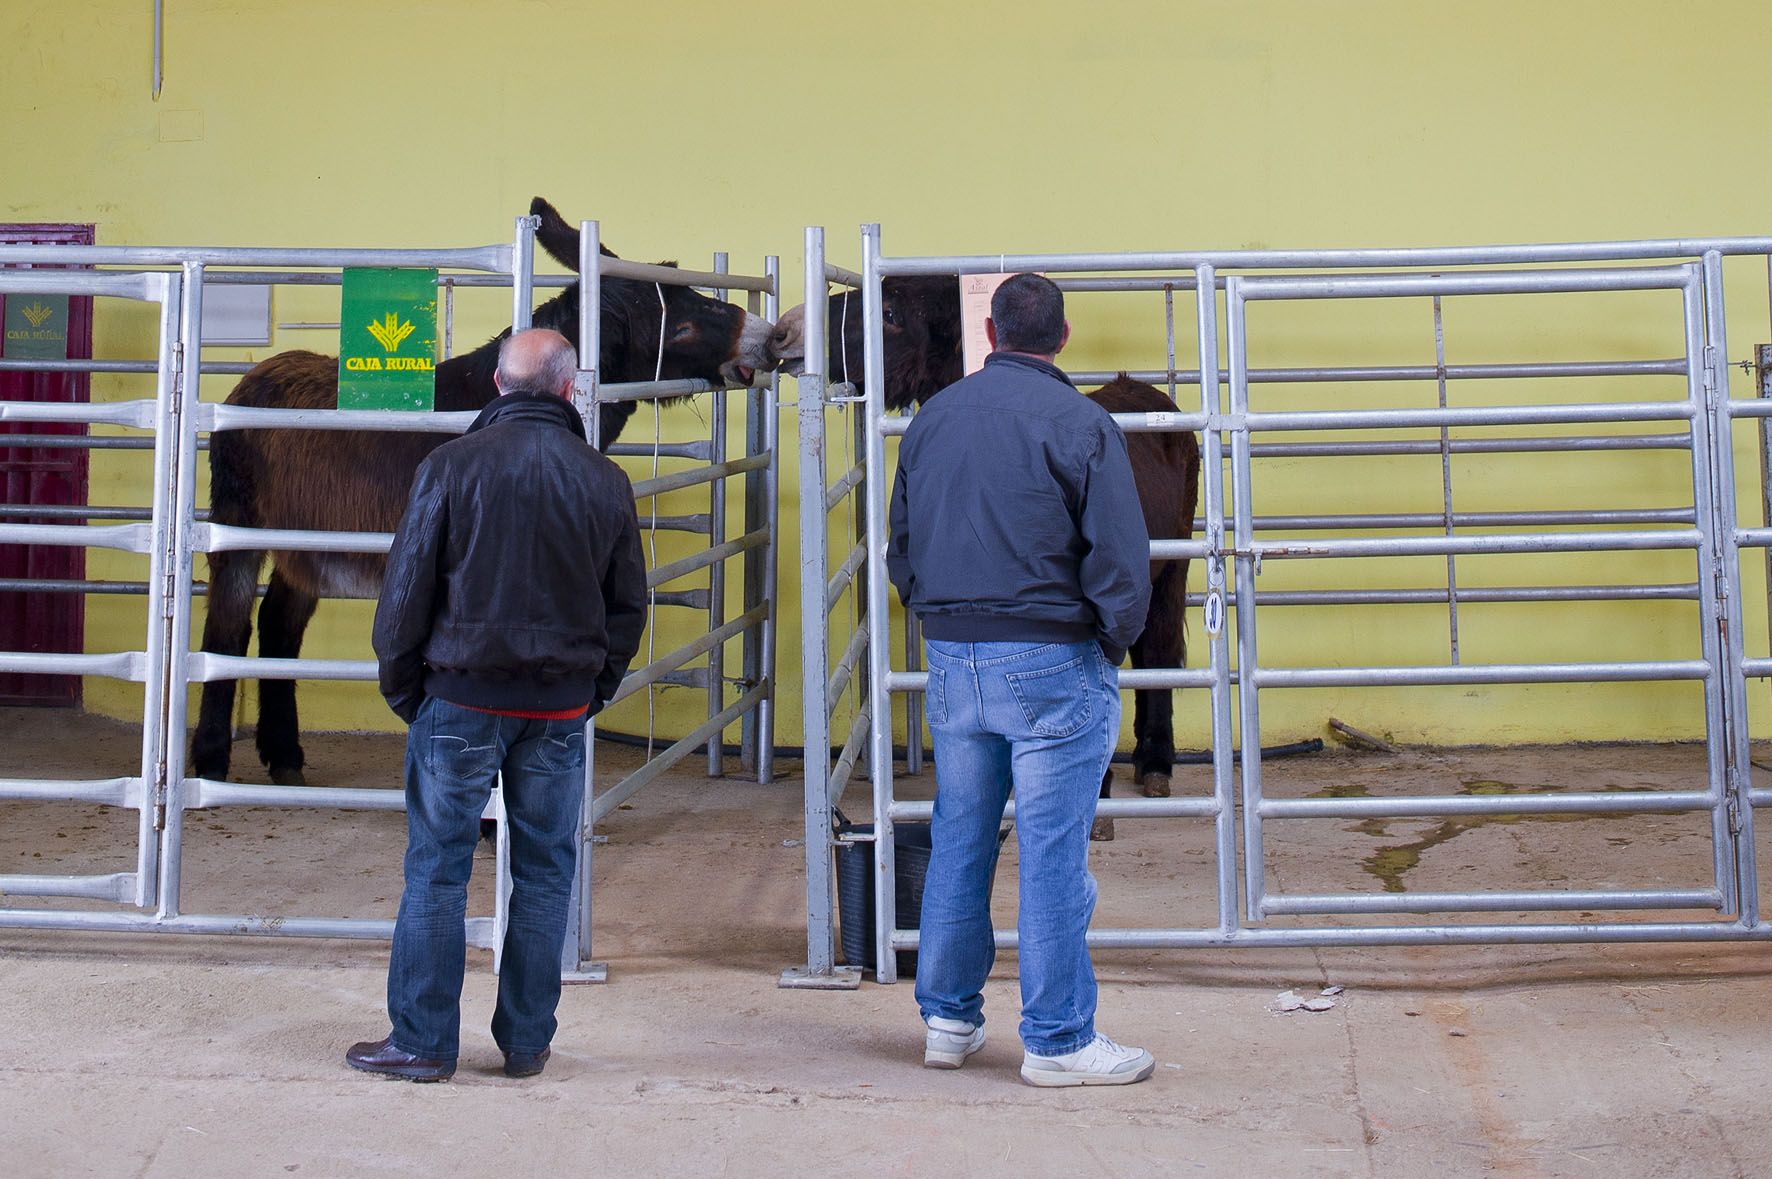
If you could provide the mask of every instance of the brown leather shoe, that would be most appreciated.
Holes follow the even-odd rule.
[[[441,1082],[450,1080],[456,1068],[456,1062],[421,1057],[402,1051],[392,1044],[391,1039],[385,1038],[379,1041],[355,1043],[346,1053],[346,1063],[357,1070],[420,1082]]]
[[[543,1048],[540,1053],[531,1054],[507,1052],[503,1055],[505,1060],[504,1071],[507,1076],[514,1078],[525,1078],[539,1075],[543,1070],[551,1054],[550,1048]]]

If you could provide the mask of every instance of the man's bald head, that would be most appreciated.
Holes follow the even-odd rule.
[[[576,352],[560,332],[549,329],[530,329],[514,333],[501,344],[494,382],[501,395],[522,394],[541,394],[570,398],[577,365]]]

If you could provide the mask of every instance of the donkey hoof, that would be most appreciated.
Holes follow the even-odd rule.
[[[1169,797],[1171,793],[1171,776],[1166,774],[1151,772],[1141,775],[1139,780],[1142,793],[1146,798],[1162,798]]]
[[[1115,827],[1113,818],[1108,817],[1094,819],[1090,836],[1091,840],[1105,842],[1115,840]]]
[[[283,786],[303,786],[307,784],[301,768],[297,767],[272,767],[270,773],[273,783]]]

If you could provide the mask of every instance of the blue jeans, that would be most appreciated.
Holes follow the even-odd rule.
[[[405,761],[408,843],[404,864],[405,884],[395,929],[388,980],[388,1006],[394,1047],[429,1059],[454,1060],[459,1055],[460,996],[464,977],[467,886],[480,833],[480,819],[498,775],[502,772],[513,884],[491,1033],[504,1052],[537,1054],[551,1043],[561,986],[561,957],[576,859],[584,775],[584,720],[536,720],[478,712],[432,697],[425,701],[409,730]]]
[[[929,676],[925,710],[933,737],[937,784],[932,829],[933,846],[921,913],[916,996],[922,1015],[982,1023],[982,987],[996,958],[988,898],[989,876],[1003,809],[1013,786],[1020,865],[1018,928],[1022,1014],[1020,1035],[1028,1052],[1063,1056],[1093,1040],[1097,987],[1085,939],[1097,890],[1086,864],[1090,832],[1102,779],[1119,734],[1118,674],[1095,643],[927,642]]]

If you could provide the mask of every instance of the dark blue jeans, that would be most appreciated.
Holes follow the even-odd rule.
[[[430,1059],[455,1060],[459,1053],[460,997],[464,974],[467,889],[483,811],[501,771],[511,851],[512,889],[492,1033],[501,1050],[532,1055],[549,1046],[556,1029],[563,945],[576,857],[584,772],[583,719],[547,721],[495,715],[428,698],[409,730],[405,762],[408,829],[404,890],[395,929],[388,981],[388,1007],[395,1047]]]

